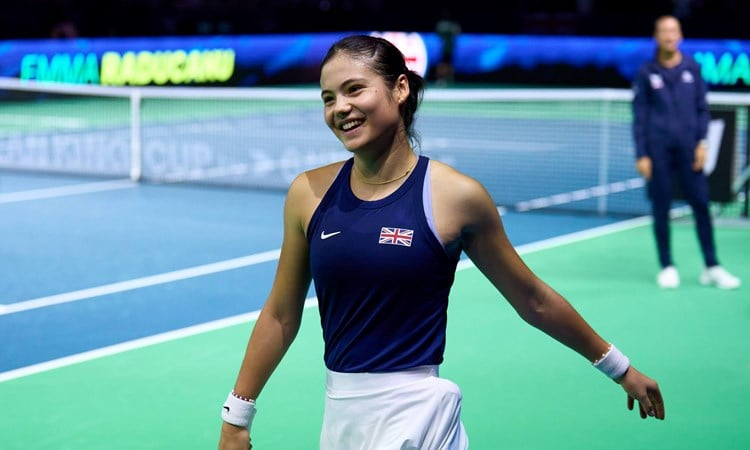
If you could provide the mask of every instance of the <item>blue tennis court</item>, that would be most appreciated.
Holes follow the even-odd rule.
[[[25,119],[0,130],[0,234],[0,390],[0,447],[12,449],[116,449],[213,448],[219,435],[219,406],[233,382],[248,335],[271,286],[281,243],[284,186],[303,169],[348,157],[321,123],[319,101],[261,101],[152,99],[144,102],[139,129],[140,182],[132,181],[134,129],[128,127],[128,100],[105,101],[86,97],[4,104],[10,114],[24,113]],[[743,365],[750,313],[746,287],[727,293],[697,285],[700,259],[688,216],[675,222],[675,254],[684,266],[685,285],[677,292],[660,292],[653,281],[657,268],[642,183],[634,177],[626,103],[605,106],[612,115],[601,121],[601,102],[568,102],[564,107],[548,101],[512,104],[461,101],[426,103],[418,124],[425,155],[447,162],[479,179],[497,200],[509,237],[530,266],[575,305],[594,326],[636,358],[636,364],[663,383],[668,419],[663,423],[645,423],[625,409],[625,395],[577,356],[524,324],[467,260],[461,263],[452,295],[444,375],[456,381],[466,393],[464,417],[474,448],[640,448],[658,441],[673,449],[748,448],[750,436],[741,420],[750,413]],[[257,449],[315,449],[322,411],[322,342],[315,300],[311,290],[301,332],[264,394],[253,438]],[[721,258],[742,280],[750,280],[748,227],[717,226]],[[40,404],[56,405],[31,426]],[[706,385],[707,379],[723,380],[718,388]],[[722,412],[715,412],[717,397],[724,400]]]

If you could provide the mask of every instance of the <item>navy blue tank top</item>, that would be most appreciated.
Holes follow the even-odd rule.
[[[421,155],[414,171],[394,193],[380,200],[366,201],[357,198],[351,190],[350,181],[353,159],[347,160],[311,218],[307,233],[310,249],[310,266],[318,300],[325,347],[324,360],[328,369],[339,372],[388,372],[429,364],[440,364],[443,360],[449,291],[453,283],[459,254],[450,254],[436,236],[432,220],[429,180],[426,176],[429,159]]]

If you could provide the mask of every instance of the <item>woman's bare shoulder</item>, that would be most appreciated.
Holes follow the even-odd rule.
[[[449,165],[436,160],[431,160],[431,171],[430,175],[433,188],[433,192],[445,201],[464,202],[477,197],[486,195],[486,191],[482,184],[474,178],[461,172]]]
[[[344,163],[344,161],[340,161],[305,171],[299,174],[293,181],[290,187],[290,194],[293,190],[296,194],[301,194],[315,198],[321,199],[325,193],[332,184],[334,180]]]
[[[298,216],[302,223],[306,224],[314,211],[320,203],[323,197],[333,183],[344,162],[340,161],[331,164],[308,170],[299,174],[292,182],[287,193],[287,207],[293,215]]]

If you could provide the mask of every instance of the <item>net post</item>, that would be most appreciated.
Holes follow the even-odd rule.
[[[750,114],[750,105],[745,105],[744,109],[745,111],[746,125],[745,148],[745,167],[744,172],[750,170],[750,127],[747,126],[747,118]],[[746,180],[744,184],[744,205],[741,213],[742,217],[747,219],[749,217],[750,209],[750,180]]]
[[[610,137],[610,111],[611,99],[605,94],[602,100],[600,123],[600,136],[599,171],[598,182],[599,186],[606,187],[609,181]],[[597,206],[597,211],[600,216],[606,215],[607,211],[607,195],[602,195],[598,197]]]
[[[132,89],[130,93],[130,128],[131,154],[130,177],[132,181],[139,181],[142,175],[142,165],[141,116],[140,118],[142,96],[139,89]]]

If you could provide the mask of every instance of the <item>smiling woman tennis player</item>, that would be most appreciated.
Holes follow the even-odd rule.
[[[423,93],[424,79],[408,69],[400,50],[384,39],[368,36],[349,36],[333,44],[323,60],[320,79],[325,122],[352,155],[348,160],[304,172],[293,181],[287,195],[284,213],[284,238],[274,284],[252,332],[236,383],[224,405],[220,449],[248,449],[255,400],[297,334],[309,285],[313,280],[319,304],[325,347],[324,358],[327,369],[326,404],[319,448],[327,450],[466,449],[469,443],[460,418],[462,395],[458,385],[438,376],[445,346],[448,299],[460,253],[464,251],[525,321],[583,356],[625,390],[630,410],[638,400],[641,417],[664,418],[664,403],[657,383],[631,366],[627,357],[597,334],[563,297],[532,273],[509,242],[495,204],[481,184],[446,165],[415,153],[414,117]]]

